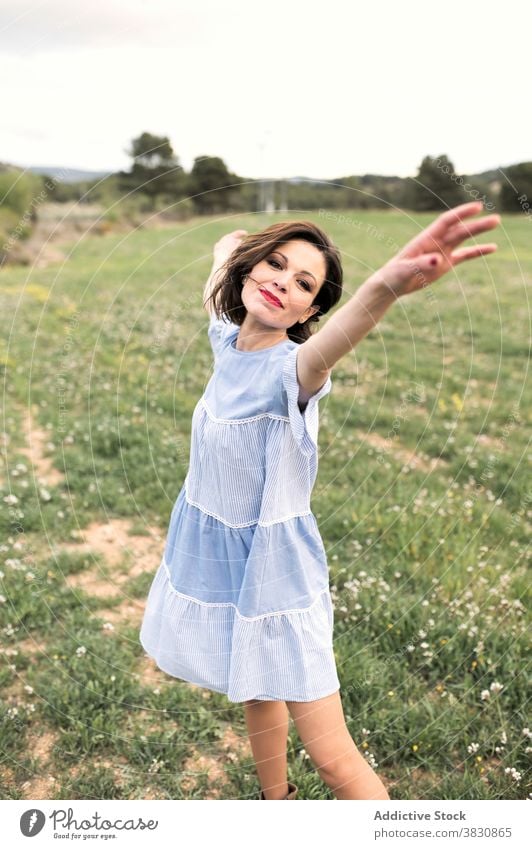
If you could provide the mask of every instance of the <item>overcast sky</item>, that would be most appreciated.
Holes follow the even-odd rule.
[[[304,0],[17,0],[0,0],[0,77],[2,88],[0,127],[0,160],[23,166],[48,165],[97,170],[129,169],[130,161],[125,151],[132,138],[144,131],[169,136],[181,165],[189,171],[196,156],[221,156],[230,170],[248,178],[304,176],[324,179],[363,173],[414,175],[423,156],[447,153],[459,173],[470,173],[532,159],[531,75],[527,33],[531,22],[526,0],[507,0],[503,3],[457,0],[434,3],[413,0],[353,3],[330,0],[319,4]]]

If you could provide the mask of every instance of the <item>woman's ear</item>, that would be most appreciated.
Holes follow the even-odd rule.
[[[315,314],[320,311],[320,307],[318,306],[312,306],[307,309],[305,314],[304,315],[305,317],[299,320],[299,323],[303,323],[309,319],[313,314]]]

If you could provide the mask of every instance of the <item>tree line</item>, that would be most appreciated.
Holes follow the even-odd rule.
[[[267,181],[270,202],[275,210],[360,209],[398,207],[418,211],[436,211],[470,200],[482,200],[487,211],[521,212],[532,202],[532,161],[476,175],[458,174],[448,156],[443,154],[437,157],[425,156],[415,176],[406,178],[378,175],[348,176],[327,180],[300,178]],[[58,202],[74,201],[103,203],[108,208],[118,201],[133,200],[142,212],[168,210],[183,218],[193,215],[256,211],[264,200],[264,181],[240,176],[231,172],[220,157],[198,155],[189,173],[182,167],[168,137],[144,132],[132,140],[127,152],[131,159],[130,170],[116,172],[101,179],[75,182],[55,181],[46,196]],[[48,175],[21,174],[12,170],[3,171],[0,165],[0,205],[21,213],[28,208],[40,182],[44,184]]]

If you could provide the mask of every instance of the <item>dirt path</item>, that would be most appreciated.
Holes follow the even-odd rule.
[[[166,229],[176,227],[180,222],[179,218],[172,217],[172,212],[135,214],[132,219],[122,212],[122,218],[112,221],[106,218],[106,207],[95,203],[80,203],[75,200],[63,203],[43,203],[38,208],[38,216],[30,236],[24,240],[16,240],[10,249],[4,264],[6,268],[11,265],[29,265],[37,269],[45,268],[54,263],[62,262],[69,257],[64,244],[74,243],[85,237],[104,236],[109,233],[126,233],[143,226],[143,218],[149,221],[148,225],[150,229]]]
[[[103,522],[94,521],[79,531],[76,542],[58,544],[55,550],[96,555],[96,562],[80,573],[66,576],[64,581],[74,589],[78,588],[97,598],[123,598],[116,606],[96,609],[94,615],[116,626],[126,625],[140,627],[146,599],[128,598],[123,586],[132,578],[144,574],[155,574],[164,548],[164,534],[160,527],[147,525],[144,533],[132,533],[133,526],[138,527],[139,520],[113,519]],[[206,755],[199,749],[194,749],[184,765],[182,786],[186,792],[197,785],[196,776],[207,773],[210,781],[218,783],[218,788],[211,787],[206,798],[220,798],[220,789],[228,780],[227,768],[241,757],[251,757],[251,751],[247,737],[240,738],[227,722],[223,737],[212,754]],[[61,782],[54,774],[53,753],[61,739],[57,731],[41,728],[27,734],[27,744],[36,762],[36,774],[23,782],[20,791],[24,799],[54,799]],[[36,404],[23,415],[23,430],[26,446],[19,451],[27,458],[30,471],[39,486],[55,487],[65,483],[65,475],[55,468],[47,452],[53,450],[49,432],[38,424],[38,409]],[[152,659],[145,655],[140,660],[135,674],[139,684],[153,689],[172,686],[176,680],[158,668]],[[30,656],[36,663],[48,654],[46,641],[30,637],[17,643],[17,652]],[[6,702],[13,707],[28,698],[23,674],[18,674],[15,680],[4,692]],[[82,762],[94,766],[104,766],[112,770],[120,787],[123,764],[104,758],[91,757]],[[74,784],[81,765],[70,768],[65,778]],[[152,787],[145,789],[145,798],[165,798]],[[6,781],[13,783],[13,769],[6,765],[2,772]],[[196,690],[202,689],[181,681],[180,685]],[[201,694],[207,701],[211,694],[204,689]],[[112,638],[116,633],[113,629],[106,632]],[[146,720],[148,724],[151,713],[147,711]],[[144,711],[140,710],[138,715],[142,720]]]

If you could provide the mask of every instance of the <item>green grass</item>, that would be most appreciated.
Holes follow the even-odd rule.
[[[172,506],[187,471],[191,413],[209,378],[212,361],[201,300],[214,242],[232,228],[260,229],[275,218],[244,216],[229,220],[197,219],[171,229],[92,237],[62,247],[69,261],[37,270],[8,268],[0,277],[5,402],[1,529],[2,690],[0,791],[4,798],[29,798],[24,784],[52,774],[57,782],[44,790],[50,798],[206,798],[216,789],[221,798],[255,798],[259,789],[253,760],[221,745],[226,728],[245,736],[244,712],[221,695],[187,687],[161,672],[156,682],[145,676],[136,622],[125,621],[106,631],[107,611],[145,598],[155,567],[124,582],[119,596],[95,596],[71,585],[67,579],[89,570],[115,573],[99,554],[65,551],[81,527],[127,517],[133,534],[152,524],[165,533]],[[522,731],[527,725],[526,557],[530,528],[530,491],[527,474],[530,397],[528,393],[529,313],[525,283],[531,277],[530,228],[523,216],[506,216],[496,238],[501,250],[486,260],[466,263],[422,293],[400,301],[333,373],[333,390],[321,407],[320,468],[312,502],[328,555],[335,608],[335,649],[347,722],[357,745],[373,756],[393,798],[525,799],[530,740]],[[344,254],[345,301],[364,279],[433,216],[354,211],[343,225],[305,214],[327,229]],[[288,767],[304,798],[334,798],[312,767],[291,725]],[[54,487],[42,482],[28,457],[24,418],[31,402],[35,425],[47,433],[43,452],[66,478]],[[226,783],[210,778],[204,761],[191,768],[193,753],[219,765]],[[44,733],[54,742],[43,755],[36,744]],[[45,649],[30,654],[31,640]],[[504,769],[517,769],[520,782]]]

